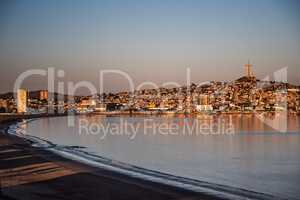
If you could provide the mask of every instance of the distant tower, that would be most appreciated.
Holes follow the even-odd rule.
[[[17,94],[17,109],[18,113],[25,113],[27,108],[27,91],[23,89],[18,89]]]
[[[252,71],[251,70],[252,66],[249,61],[248,59],[248,63],[244,65],[246,73],[246,76],[249,77],[253,77]]]

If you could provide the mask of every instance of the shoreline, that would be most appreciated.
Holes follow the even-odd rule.
[[[181,117],[181,116],[188,117],[207,116],[216,116],[237,115],[262,115],[260,114],[266,115],[270,115],[279,114],[283,112],[276,112],[271,111],[265,112],[227,112],[207,113],[178,113],[158,112],[139,112],[119,111],[114,111],[112,112],[93,112],[89,113],[79,114],[77,115],[85,115],[89,116],[90,115],[96,115],[115,116],[158,116]],[[299,116],[300,114],[300,113],[288,112],[285,114],[290,115]]]
[[[99,199],[100,196],[104,199],[180,199],[184,198],[201,199],[221,199],[210,195],[196,192],[177,187],[138,178],[112,171],[91,166],[80,162],[65,158],[50,151],[40,148],[31,146],[30,142],[23,139],[6,133],[7,128],[18,121],[0,124],[0,153],[1,163],[0,167],[1,187],[0,197],[7,199],[38,199],[50,197],[49,199]]]
[[[46,113],[38,114],[20,114],[4,113],[0,113],[0,130],[1,132],[4,127],[8,128],[10,124],[11,125],[22,121],[23,120],[58,117],[77,116],[91,116],[95,115],[112,116],[160,116],[181,117],[185,117],[190,118],[188,117],[207,116],[213,116],[240,115],[247,115],[245,116],[254,115],[258,115],[262,114],[267,115],[281,114],[285,114],[288,116],[300,116],[300,111],[299,113],[289,112],[267,112],[233,112],[211,113],[167,113],[161,112],[163,113],[151,112],[133,112],[113,111],[111,112],[99,112],[81,113],[71,114],[71,115],[67,113],[56,113],[50,114]]]
[[[0,125],[2,124],[6,124],[15,123],[24,119],[29,119],[42,118],[59,117],[68,116],[68,114],[66,113],[62,113],[50,114],[46,113],[40,114],[20,114],[4,113],[0,113]],[[0,127],[1,129],[1,125]]]

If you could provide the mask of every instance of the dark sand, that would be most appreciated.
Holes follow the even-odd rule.
[[[60,199],[64,200],[93,199],[125,200],[138,199],[180,199],[184,200],[191,199],[217,199],[210,196],[166,185],[143,180],[131,177],[118,173],[89,166],[70,160],[63,158],[48,151],[33,147],[26,141],[20,138],[5,133],[5,129],[7,125],[0,124],[0,182],[1,186],[0,199],[19,199],[23,200]]]

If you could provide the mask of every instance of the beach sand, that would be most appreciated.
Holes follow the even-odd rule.
[[[0,182],[1,186],[0,199],[20,199],[25,200],[56,199],[69,200],[86,199],[99,199],[116,200],[120,199],[124,200],[128,199],[183,199],[217,199],[210,196],[166,185],[143,180],[118,173],[89,166],[81,163],[66,159],[50,152],[39,148],[33,147],[26,141],[20,138],[4,133],[5,125],[1,124],[0,130]]]

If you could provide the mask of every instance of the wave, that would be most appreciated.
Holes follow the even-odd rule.
[[[108,158],[94,154],[85,150],[85,147],[77,146],[68,146],[58,145],[39,137],[25,134],[25,130],[21,127],[25,123],[29,123],[35,119],[31,119],[11,125],[7,131],[7,133],[20,137],[30,142],[32,146],[45,149],[63,157],[89,165],[127,175],[133,177],[177,187],[196,192],[198,192],[221,198],[237,200],[244,199],[256,199],[260,200],[279,199],[271,195],[248,190],[224,185],[207,182],[189,178],[182,177],[161,172],[140,167]]]

